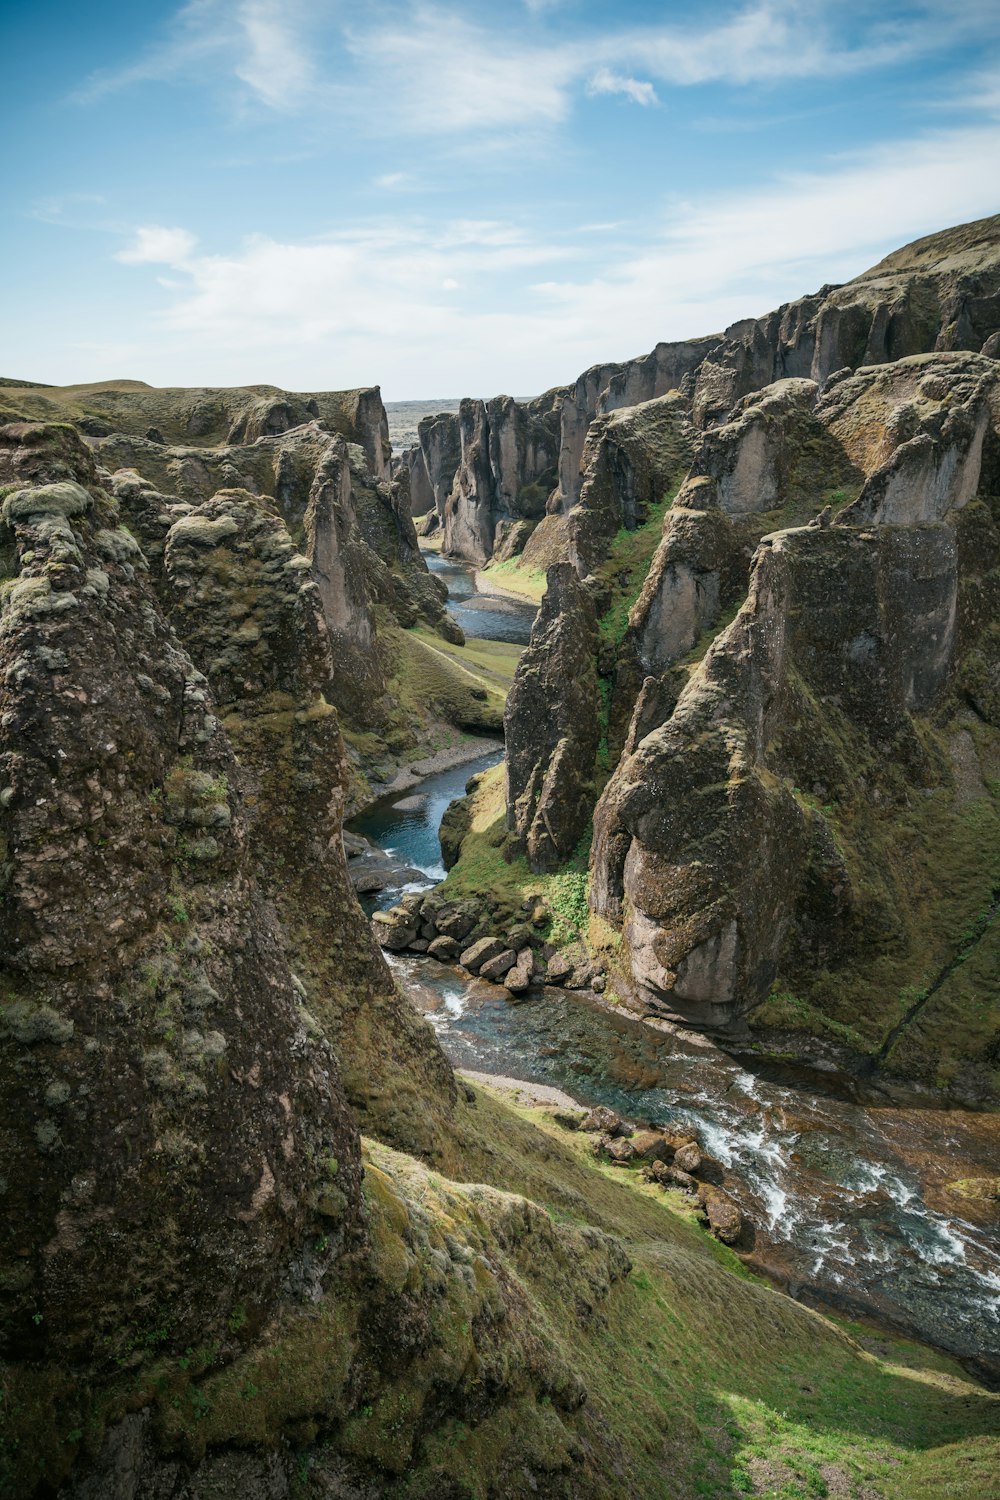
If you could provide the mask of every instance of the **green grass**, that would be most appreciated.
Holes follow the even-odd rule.
[[[484,571],[487,579],[495,581],[502,587],[520,595],[536,603],[540,603],[546,588],[546,574],[544,570],[531,568],[520,564],[517,557],[504,562],[488,564]]]
[[[151,1347],[98,1394],[35,1370],[4,1386],[7,1455],[22,1472],[60,1478],[77,1450],[100,1452],[105,1424],[148,1406],[164,1451],[195,1462],[212,1449],[293,1447],[305,1476],[330,1453],[354,1453],[386,1494],[460,1493],[472,1500],[521,1490],[504,1486],[503,1465],[530,1466],[567,1484],[551,1493],[594,1500],[729,1500],[741,1494],[893,1500],[934,1494],[995,1500],[1000,1446],[1000,1398],[974,1385],[947,1359],[906,1340],[834,1322],[774,1291],[696,1223],[691,1209],[634,1173],[594,1160],[587,1137],[559,1128],[550,1109],[515,1106],[477,1085],[474,1104],[458,1103],[445,1152],[433,1169],[371,1141],[365,1147],[368,1242],[360,1275],[335,1273],[319,1303],[290,1304],[264,1329],[252,1335],[237,1312],[228,1363],[217,1344],[173,1354]],[[373,1310],[391,1336],[415,1300],[431,1319],[432,1338],[414,1362],[402,1346],[388,1363],[366,1354],[366,1319]],[[597,1230],[616,1236],[631,1261],[631,1272],[610,1280]],[[568,1403],[544,1381],[552,1374],[586,1392],[586,1401]],[[503,1289],[509,1311],[487,1316]],[[457,1261],[471,1268],[467,1277],[440,1269]],[[485,1358],[493,1383],[475,1376]]]
[[[611,600],[600,619],[599,628],[602,639],[616,645],[621,641],[627,628],[629,615],[639,597],[654,554],[662,536],[665,515],[673,502],[672,495],[649,507],[646,519],[642,525],[632,530],[621,527],[611,543],[609,556],[598,570],[598,575],[612,587]]]
[[[521,905],[528,897],[536,897],[547,906],[551,919],[543,934],[553,942],[564,944],[586,935],[589,918],[587,903],[587,874],[590,839],[589,831],[564,869],[554,874],[534,875],[523,856],[508,860],[505,799],[505,770],[502,764],[484,773],[473,795],[470,828],[462,844],[461,857],[438,889],[451,900],[472,896],[486,900],[498,925],[511,920],[523,920]]]
[[[553,1212],[615,1232],[626,1244],[635,1267],[627,1282],[616,1288],[592,1338],[580,1339],[568,1321],[559,1329],[589,1390],[587,1409],[601,1427],[620,1435],[630,1491],[624,1480],[620,1493],[676,1500],[727,1500],[739,1494],[771,1494],[793,1500],[816,1496],[903,1496],[953,1492],[918,1488],[928,1476],[948,1476],[951,1460],[967,1451],[981,1489],[955,1489],[955,1495],[999,1496],[1000,1399],[971,1384],[953,1361],[916,1343],[822,1317],[785,1298],[748,1273],[736,1255],[698,1228],[686,1200],[642,1182],[638,1174],[593,1160],[587,1138],[559,1129],[549,1109],[496,1103],[479,1087],[474,1136],[463,1144],[469,1170],[477,1170],[479,1153],[492,1180],[543,1203]],[[776,1486],[755,1488],[769,1466],[776,1476]],[[490,1144],[503,1135],[502,1160],[489,1154]],[[542,1148],[526,1127],[542,1133],[549,1146]]]

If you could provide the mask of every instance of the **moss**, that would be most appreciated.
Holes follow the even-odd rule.
[[[1000,1447],[1000,1399],[970,1384],[951,1362],[910,1342],[879,1334],[876,1353],[864,1349],[865,1331],[826,1319],[765,1286],[651,1184],[593,1159],[587,1138],[561,1130],[548,1109],[510,1107],[482,1088],[456,1122],[454,1146],[473,1185],[462,1186],[372,1142],[368,1147],[369,1245],[356,1265],[330,1275],[318,1303],[287,1307],[271,1325],[235,1329],[247,1347],[226,1357],[217,1343],[158,1358],[155,1323],[144,1337],[145,1364],[99,1396],[41,1369],[5,1377],[2,1462],[7,1496],[25,1494],[40,1468],[57,1483],[81,1447],[96,1455],[107,1427],[127,1412],[150,1407],[161,1452],[195,1460],[225,1448],[293,1451],[317,1483],[349,1455],[369,1484],[399,1496],[523,1494],[525,1471],[543,1493],[592,1500],[612,1492],[652,1500],[693,1495],[727,1500],[762,1461],[784,1465],[804,1483],[825,1472],[875,1495],[918,1495],[964,1453],[985,1497]],[[628,1275],[607,1233],[615,1236],[633,1264]]]

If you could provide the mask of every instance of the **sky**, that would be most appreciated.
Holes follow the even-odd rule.
[[[385,400],[537,393],[596,363],[639,355],[660,341],[705,334],[862,271],[897,246],[946,226],[1000,212],[1000,3],[996,0],[721,0],[708,4],[645,0],[192,0],[185,5],[133,0],[0,0],[4,133],[0,242],[0,374],[58,384],[128,377],[163,386],[268,383],[301,391],[380,384]]]

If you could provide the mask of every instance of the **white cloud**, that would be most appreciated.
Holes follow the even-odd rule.
[[[558,122],[566,118],[569,108],[568,87],[577,68],[572,47],[530,47],[505,30],[489,31],[442,7],[420,4],[404,17],[351,27],[347,43],[356,65],[355,101],[361,114],[370,107],[369,81],[379,81],[379,116],[372,122],[377,128],[405,124],[425,134],[451,134],[468,130]]]
[[[290,24],[286,6],[273,0],[246,0],[237,7],[236,21],[241,34],[242,54],[234,65],[234,71],[261,101],[276,110],[294,109],[303,103],[314,82],[312,65],[298,37]]]
[[[458,142],[475,133],[479,151],[568,122],[581,94],[617,93],[643,106],[657,103],[657,90],[720,82],[741,86],[790,79],[845,77],[928,57],[967,38],[1000,40],[1000,14],[994,0],[968,0],[959,10],[938,0],[911,0],[904,11],[829,0],[739,0],[727,8],[671,7],[672,19],[655,24],[628,24],[628,7],[611,10],[602,28],[582,29],[559,0],[525,0],[531,15],[517,28],[501,10],[427,0],[327,0],[317,7],[304,0],[187,0],[157,44],[125,68],[92,76],[75,97],[90,102],[114,90],[145,83],[199,80],[227,99],[219,80],[236,81],[238,96],[277,112],[309,113],[314,121],[347,114],[352,129],[374,135],[400,131]]]
[[[615,73],[606,67],[601,67],[589,80],[587,91],[589,95],[614,94],[623,94],[635,103],[645,106],[656,105],[659,101],[652,83]]]
[[[594,325],[614,332],[612,358],[655,341],[717,331],[737,318],[760,314],[824,281],[850,279],[893,248],[937,229],[988,214],[997,207],[988,165],[1000,158],[1000,120],[974,127],[930,134],[921,138],[828,159],[821,171],[781,175],[755,191],[671,206],[643,253],[625,260],[612,272],[582,282],[551,281],[535,286],[540,299],[572,320],[589,317]]]
[[[115,258],[126,264],[164,264],[177,268],[187,268],[197,244],[196,237],[184,228],[172,228],[156,225],[149,225],[136,228],[132,244],[117,252]]]
[[[380,175],[374,178],[375,185],[384,189],[391,190],[404,186],[409,180],[407,173],[399,171]]]
[[[145,226],[119,259],[170,266],[175,285],[169,307],[137,342],[133,368],[144,378],[184,384],[268,380],[301,390],[381,381],[389,398],[416,397],[429,390],[488,395],[500,389],[526,391],[569,380],[597,359],[628,357],[648,350],[656,341],[714,332],[738,318],[759,314],[828,280],[847,279],[909,239],[994,209],[989,165],[1000,158],[1000,122],[995,121],[829,159],[812,172],[775,177],[755,191],[662,204],[657,221],[647,219],[642,253],[634,254],[635,234],[625,239],[616,259],[604,242],[534,238],[528,230],[503,220],[464,220],[438,227],[397,217],[383,223],[359,225],[321,242],[293,243],[257,235],[225,255],[199,255],[187,230]],[[549,273],[526,288],[523,273],[537,267]],[[573,264],[576,276],[552,274]]]
[[[172,18],[163,37],[125,68],[94,73],[73,96],[76,102],[86,104],[123,89],[151,82],[175,83],[198,78],[215,87],[227,71],[248,88],[250,97],[276,111],[294,111],[307,105],[317,82],[305,38],[300,0],[190,0]]]

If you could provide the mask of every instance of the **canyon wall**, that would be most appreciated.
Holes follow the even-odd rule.
[[[676,393],[593,418],[584,443],[579,496],[563,519],[565,550],[595,611],[601,724],[594,755],[556,758],[521,686],[545,678],[556,658],[544,632],[526,648],[509,702],[507,732],[526,764],[547,765],[547,806],[567,810],[566,834],[578,832],[588,788],[606,785],[595,810],[590,899],[595,916],[621,934],[617,991],[634,1005],[711,1029],[738,1030],[779,991],[803,997],[801,1015],[854,1027],[859,1049],[885,1040],[892,1007],[882,996],[858,1025],[847,994],[876,952],[885,960],[883,985],[918,989],[955,940],[941,927],[929,942],[921,923],[948,898],[934,870],[934,839],[960,840],[968,818],[993,819],[992,793],[949,804],[954,777],[987,788],[995,743],[991,691],[997,595],[995,509],[1000,492],[997,337],[1000,320],[1000,220],[989,220],[916,243],[858,279],[728,330],[681,380]],[[901,875],[901,801],[923,798],[908,882]],[[967,1047],[969,1089],[988,1088],[989,1035]],[[507,801],[513,847],[541,866],[522,829],[520,781]],[[931,1067],[930,1021],[911,1065]],[[901,793],[898,776],[926,792]]]

